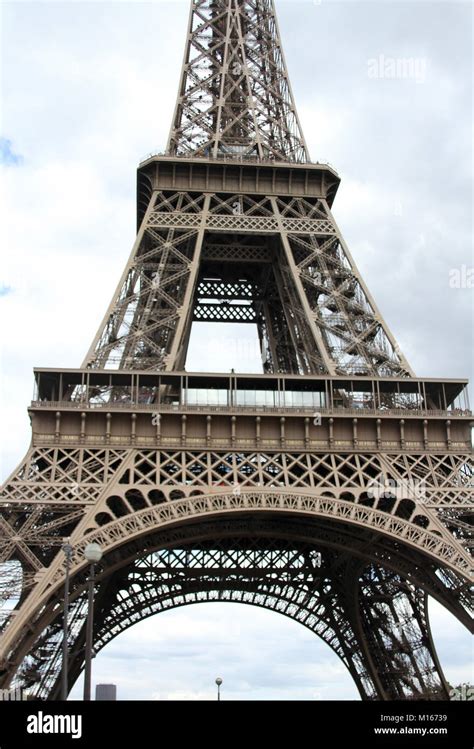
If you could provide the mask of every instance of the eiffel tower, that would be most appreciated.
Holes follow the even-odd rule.
[[[341,179],[331,166],[311,162],[294,103],[272,0],[194,0],[191,5],[181,80],[166,153],[148,157],[138,168],[136,241],[113,298],[80,369],[35,369],[35,395],[30,407],[32,441],[26,457],[2,487],[0,505],[0,598],[2,605],[0,648],[0,687],[23,687],[36,698],[59,699],[60,685],[66,538],[72,546],[68,675],[70,689],[83,669],[87,596],[86,544],[96,540],[104,551],[97,575],[93,640],[96,652],[135,622],[167,609],[203,601],[230,601],[260,606],[291,617],[318,635],[341,658],[365,700],[446,699],[449,689],[433,644],[427,610],[429,594],[471,629],[469,518],[473,507],[470,420],[466,381],[416,378],[362,279],[330,210]],[[187,372],[185,365],[192,322],[245,323],[257,325],[263,374]]]

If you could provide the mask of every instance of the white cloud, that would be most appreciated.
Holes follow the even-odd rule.
[[[119,699],[215,699],[215,677],[223,678],[222,699],[278,700],[293,699],[359,699],[358,693],[345,667],[333,652],[307,629],[283,616],[249,606],[225,603],[195,605],[164,612],[148,619],[121,634],[94,659],[94,683],[117,683]],[[448,681],[453,685],[472,680],[472,639],[468,632],[436,602],[430,600],[430,610],[436,644]],[[70,698],[81,696],[82,680],[78,680]]]
[[[94,683],[118,683],[119,699],[214,699],[216,694],[215,677],[223,678],[222,699],[357,699],[358,695],[349,674],[337,657],[308,630],[283,616],[249,606],[213,603],[196,605],[162,613],[143,622],[121,635],[98,655],[94,662]],[[133,674],[124,667],[133,652]],[[80,695],[82,686],[79,681],[71,696]]]

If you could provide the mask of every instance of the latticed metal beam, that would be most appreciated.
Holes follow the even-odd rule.
[[[291,89],[272,0],[196,0],[191,6],[184,60],[175,112],[169,138],[168,154],[218,157],[219,155],[250,156],[273,160],[305,162],[308,156]]]
[[[254,196],[162,191],[154,193],[124,275],[84,363],[89,367],[169,370],[183,368],[193,320],[213,322],[253,322],[259,325],[264,370],[269,372],[288,371],[296,374],[317,373],[392,376],[409,376],[412,372],[369,293],[339,232],[326,201],[319,198],[291,199],[280,196]],[[242,268],[249,254],[249,244],[237,237],[261,233],[260,243],[266,249],[268,270],[264,284],[261,272],[264,265],[250,266],[242,280]],[[221,248],[219,261],[204,260],[204,254],[217,245]],[[217,295],[203,301],[213,290]]]

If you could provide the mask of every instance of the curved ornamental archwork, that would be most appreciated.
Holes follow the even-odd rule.
[[[450,594],[441,584],[434,570],[415,555],[393,561],[393,549],[372,533],[360,534],[339,523],[310,523],[293,515],[269,513],[254,515],[244,512],[236,516],[206,517],[189,524],[175,523],[161,531],[154,526],[105,553],[98,577],[95,641],[98,649],[134,622],[168,608],[206,600],[239,601],[270,608],[290,616],[311,629],[332,647],[348,668],[364,698],[433,698],[445,695],[445,684],[429,634],[425,605],[427,590],[443,602]],[[54,697],[58,694],[61,659],[61,589],[51,593],[37,617],[31,616],[22,645],[27,657],[17,654],[22,663],[14,683],[42,697]],[[81,669],[83,655],[86,571],[83,567],[73,578],[70,637],[71,685]],[[382,640],[376,635],[375,622],[379,623]],[[385,648],[386,637],[391,637],[392,648]],[[157,552],[145,551],[156,547],[163,549]]]
[[[347,494],[341,503],[325,496],[320,503],[314,496],[279,491],[241,492],[211,494],[196,494],[185,500],[171,499],[140,511],[135,511],[88,533],[78,530],[79,544],[71,537],[73,549],[72,574],[77,586],[75,612],[71,625],[71,653],[84,652],[75,640],[81,637],[85,605],[85,562],[82,554],[85,543],[99,541],[105,553],[103,568],[103,614],[112,609],[103,623],[118,622],[121,614],[115,607],[114,593],[122,577],[120,570],[127,560],[156,545],[213,539],[228,552],[225,540],[239,529],[245,538],[259,537],[257,548],[263,561],[261,572],[264,580],[273,567],[264,568],[271,537],[296,539],[298,543],[311,539],[314,548],[337,549],[329,575],[337,579],[341,619],[337,628],[338,644],[332,638],[330,644],[343,659],[356,681],[363,696],[386,698],[443,695],[443,677],[438,665],[434,648],[430,645],[428,674],[434,662],[439,672],[436,688],[423,680],[410,690],[406,685],[413,670],[413,664],[405,671],[390,665],[391,683],[384,682],[374,667],[372,649],[376,649],[378,663],[388,656],[378,640],[370,643],[370,628],[362,626],[354,613],[370,606],[365,587],[363,569],[378,569],[384,594],[389,610],[394,611],[391,602],[395,587],[411,592],[409,606],[417,608],[417,626],[428,625],[424,611],[425,597],[428,592],[446,605],[464,622],[470,623],[466,608],[469,604],[468,587],[463,577],[447,570],[441,579],[439,565],[427,550],[435,551],[435,546],[419,549],[410,535],[394,537],[386,523],[391,518],[385,511],[385,523],[370,526],[366,512],[359,516]],[[36,599],[37,609],[27,610],[22,639],[18,638],[19,620],[15,621],[17,633],[17,651],[11,653],[12,661],[22,665],[13,684],[33,689],[41,697],[54,696],[61,662],[61,603],[64,569],[61,559],[45,571],[41,584],[42,595]],[[202,593],[222,595],[222,591],[235,590],[224,575],[227,564],[222,566],[222,580],[214,573],[215,586],[209,586],[209,577],[214,571],[211,564],[190,589],[181,590],[174,601],[176,591],[170,591],[154,609],[186,603]],[[279,578],[270,593],[271,603],[255,596],[251,602],[278,610],[282,599]],[[324,625],[313,606],[314,601],[304,606],[307,615],[312,611],[314,629],[319,635]],[[342,625],[343,616],[352,620],[351,637],[356,637],[350,658],[346,655],[349,627]],[[420,528],[397,518],[396,523],[419,533]],[[233,599],[249,591],[247,584],[238,586]],[[421,647],[406,644],[405,650],[417,654]],[[373,688],[369,691],[363,673],[368,672]],[[109,639],[97,631],[98,645]],[[354,591],[364,591],[363,599],[353,598]],[[301,610],[292,608],[295,617],[301,621]],[[384,617],[386,630],[392,619]],[[385,581],[389,579],[391,583],[386,591]],[[456,589],[456,601],[453,606],[453,593]],[[109,636],[119,633],[112,628]]]
[[[96,644],[98,650],[123,631],[144,618],[169,609],[200,602],[239,602],[266,608],[292,618],[312,631],[331,647],[348,669],[363,697],[373,699],[384,689],[387,697],[392,687],[389,678],[381,681],[373,673],[358,639],[356,615],[348,618],[341,581],[343,574],[334,572],[335,556],[327,550],[322,553],[308,544],[286,542],[280,539],[248,537],[196,544],[176,550],[162,550],[124,565],[114,579],[113,592],[108,588],[107,599],[112,605],[101,607],[100,588],[98,595],[99,616],[97,621]],[[399,672],[396,697],[420,697],[427,693],[443,695],[445,687],[431,640],[427,641],[424,635],[427,624],[424,593],[407,583],[400,589],[397,574],[368,566],[363,573],[364,565],[351,560],[342,571],[356,582],[358,574],[365,593],[364,609],[359,612],[360,620],[369,625],[377,618],[384,623],[385,635],[390,638],[392,648],[383,652],[372,643],[372,648],[385,662],[385,673]],[[82,659],[79,655],[72,669],[72,681],[79,672]],[[416,686],[412,693],[409,685],[415,675]],[[397,589],[393,602],[390,589]]]
[[[471,628],[471,515],[474,504],[470,407],[466,380],[416,378],[365,283],[331,213],[340,178],[331,166],[310,162],[291,91],[272,0],[195,0],[191,5],[182,76],[166,154],[149,157],[139,165],[137,185],[137,238],[114,296],[80,369],[37,369],[31,406],[32,442],[26,456],[0,491],[0,687],[22,686],[38,697],[54,699],[59,696],[65,575],[64,539],[71,543],[70,687],[83,666],[86,571],[83,548],[94,539],[105,552],[98,572],[95,645],[99,649],[133,623],[162,610],[201,601],[228,600],[262,606],[292,617],[321,637],[344,662],[364,699],[437,699],[448,692],[432,641],[426,608],[428,594]],[[193,322],[256,324],[262,361],[262,375],[186,372],[185,364]]]

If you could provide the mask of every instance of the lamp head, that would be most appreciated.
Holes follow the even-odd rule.
[[[93,563],[99,562],[102,557],[102,549],[98,543],[93,542],[87,545],[84,550],[84,556],[88,562]]]

